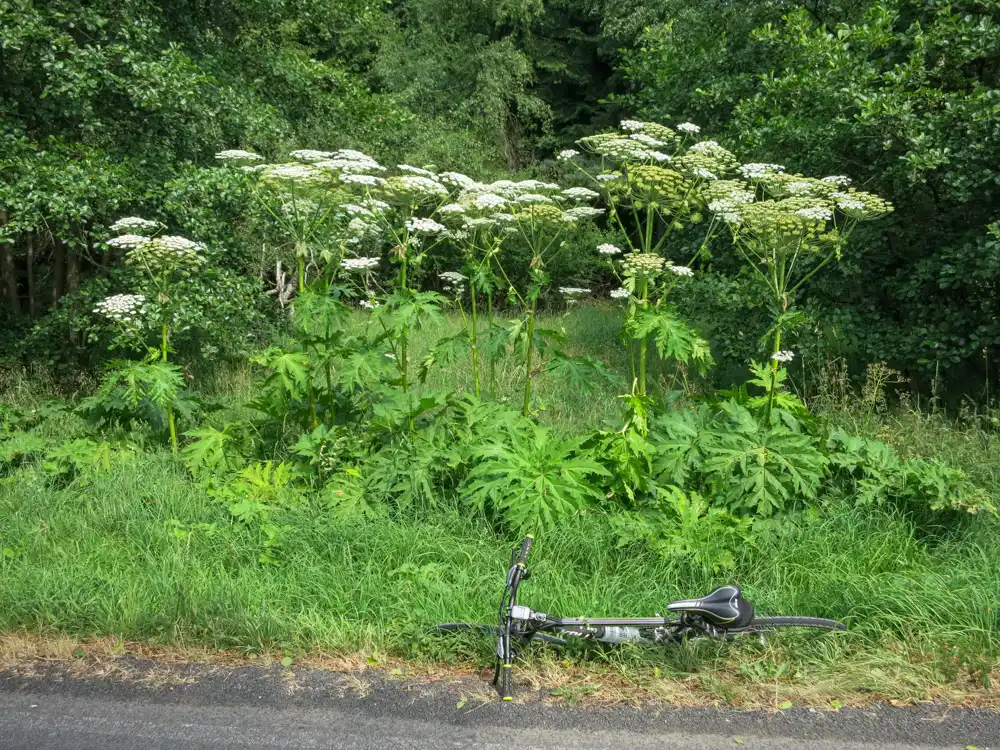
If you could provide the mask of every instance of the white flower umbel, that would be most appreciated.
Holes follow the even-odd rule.
[[[350,174],[346,173],[339,176],[340,181],[346,184],[353,184],[369,186],[377,186],[385,183],[385,180],[376,176],[364,174]]]
[[[605,255],[616,255],[621,254],[622,250],[614,244],[609,243],[605,243],[597,246],[598,253]]]
[[[493,226],[496,224],[496,220],[495,216],[487,217],[469,217],[467,216],[463,218],[464,226],[468,229],[473,230],[479,228]]]
[[[269,180],[307,184],[322,182],[328,179],[324,173],[312,165],[306,164],[278,164],[276,165],[268,165],[261,173],[264,178]]]
[[[360,257],[358,258],[346,258],[341,261],[341,265],[345,270],[353,272],[360,272],[372,270],[379,265],[380,259],[376,257]]]
[[[330,159],[336,155],[332,152],[329,152],[306,149],[301,149],[290,152],[290,156],[294,159],[305,162],[317,162]]]
[[[407,164],[401,164],[396,166],[400,171],[410,173],[410,174],[422,176],[430,178],[437,179],[437,175],[433,172],[429,170],[412,166]]]
[[[514,202],[525,204],[534,203],[552,203],[553,199],[548,196],[536,193],[526,193],[513,198]]]
[[[365,207],[355,204],[345,204],[343,207],[348,214],[352,216],[362,216],[373,217],[374,215],[372,211]]]
[[[704,179],[711,180],[713,181],[718,179],[718,176],[709,170],[704,168],[698,168],[694,170],[694,174]]]
[[[671,272],[679,276],[686,277],[693,277],[694,273],[690,267],[667,264],[665,267],[667,271]]]
[[[686,123],[681,123],[676,126],[677,131],[684,133],[698,134],[701,130],[700,126],[689,122],[684,122]]]
[[[602,209],[599,209],[587,206],[581,206],[569,209],[563,212],[562,217],[563,221],[568,222],[574,222],[583,219],[594,218],[602,215],[606,212]]]
[[[368,310],[372,310],[381,306],[380,303],[367,300],[361,300],[358,305],[363,308]]]
[[[405,221],[405,228],[411,233],[434,234],[447,233],[447,227],[431,219],[427,218],[414,217]]]
[[[110,230],[117,233],[126,232],[153,231],[158,229],[162,226],[159,222],[136,217],[126,217],[118,220],[111,225]]]
[[[849,186],[851,182],[851,178],[841,175],[833,175],[822,178],[822,182],[839,187],[845,187]]]
[[[560,161],[567,161],[573,159],[575,156],[579,155],[579,151],[572,149],[566,149],[561,151],[557,154],[556,159]]]
[[[243,150],[233,149],[221,151],[215,154],[215,159],[221,161],[261,161],[263,157],[255,153]]]
[[[800,209],[795,212],[798,216],[811,220],[818,221],[828,221],[832,219],[833,215],[832,211],[828,208],[821,206],[813,206]]]
[[[447,188],[435,179],[430,178],[418,175],[403,175],[394,179],[405,189],[410,192],[431,196],[443,196],[448,194]]]
[[[645,122],[634,120],[623,120],[620,124],[621,129],[630,132],[635,132],[642,131],[645,127]]]
[[[145,296],[140,294],[118,294],[106,298],[94,306],[93,312],[122,323],[132,323],[144,313]]]
[[[629,298],[631,294],[629,290],[625,288],[618,288],[610,292],[610,297],[614,299],[625,299]]]
[[[488,209],[499,208],[505,205],[508,201],[503,197],[493,193],[484,193],[477,196],[474,201],[474,205],[478,208],[483,209]]]
[[[467,207],[463,204],[459,203],[451,203],[441,206],[438,210],[439,213],[444,214],[463,214],[467,211]]]
[[[151,238],[145,236],[132,234],[127,234],[109,239],[107,243],[110,247],[130,249],[150,242]]]
[[[599,197],[599,193],[596,192],[585,187],[572,187],[562,191],[562,195],[563,195],[574,200],[591,200]]]
[[[590,293],[592,291],[586,288],[568,287],[559,287],[559,292],[564,295],[571,298],[585,295]]]
[[[750,163],[739,166],[739,170],[745,179],[759,179],[778,174],[782,174],[785,168],[783,165],[764,163]]]
[[[670,155],[657,151],[653,150],[648,152],[648,155],[651,160],[662,163],[672,161],[672,157]]]
[[[792,361],[794,357],[794,352],[786,350],[782,350],[784,351],[779,351],[772,354],[771,359],[777,362],[782,363],[787,363]]]
[[[657,139],[645,133],[636,133],[629,136],[630,139],[653,147],[658,147],[667,145],[666,142]]]
[[[618,172],[612,172],[608,173],[603,173],[596,175],[595,179],[600,183],[606,183],[614,181],[622,178],[622,173]]]
[[[452,271],[438,273],[439,278],[453,285],[459,285],[466,281],[469,278],[460,272]]]
[[[465,189],[474,189],[482,187],[480,183],[465,174],[454,172],[443,172],[436,176],[446,184],[453,187],[459,187]]]

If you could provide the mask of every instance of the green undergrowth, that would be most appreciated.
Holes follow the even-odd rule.
[[[432,517],[338,521],[318,505],[290,510],[279,520],[289,527],[282,565],[258,565],[259,540],[253,530],[230,522],[165,452],[139,454],[107,471],[89,471],[69,486],[57,487],[36,467],[20,468],[0,484],[0,629],[79,635],[110,635],[170,644],[197,644],[255,652],[264,649],[356,651],[488,663],[487,643],[430,636],[427,629],[440,621],[493,619],[512,540],[500,537],[477,520],[443,508]],[[533,559],[533,576],[523,589],[523,601],[540,610],[567,615],[651,615],[672,599],[699,594],[727,580],[738,581],[761,613],[834,617],[848,624],[846,634],[785,635],[762,658],[759,646],[608,653],[598,649],[577,656],[675,672],[708,673],[744,650],[739,660],[758,665],[740,678],[767,681],[779,667],[786,679],[838,676],[856,689],[886,689],[887,674],[902,688],[959,682],[987,685],[997,657],[1000,535],[995,525],[980,523],[931,539],[917,539],[907,519],[881,510],[845,510],[781,525],[740,550],[734,569],[722,577],[657,555],[638,545],[618,550],[605,518],[591,513],[539,540]],[[861,660],[866,675],[854,674]]]

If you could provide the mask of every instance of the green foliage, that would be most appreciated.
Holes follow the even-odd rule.
[[[98,388],[94,394],[83,399],[80,404],[81,411],[97,426],[112,425],[126,426],[136,421],[146,421],[159,430],[167,427],[169,409],[174,410],[182,419],[189,420],[193,418],[199,404],[186,387],[182,368],[161,360],[141,361],[114,360],[110,365]]]
[[[696,493],[686,493],[675,487],[660,488],[655,497],[640,510],[614,513],[609,519],[619,547],[641,542],[664,558],[697,566],[712,575],[735,568],[737,558],[747,544],[751,544],[752,518],[732,516],[726,509],[713,506]]]
[[[605,468],[581,451],[582,440],[562,440],[544,428],[529,423],[524,428],[516,424],[492,441],[474,451],[474,455],[481,462],[470,471],[462,494],[475,509],[486,512],[519,531],[544,531],[584,511],[604,497],[591,478],[610,476]]]

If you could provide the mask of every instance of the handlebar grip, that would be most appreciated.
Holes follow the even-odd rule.
[[[517,563],[523,567],[525,567],[535,538],[531,535],[527,535],[523,541],[519,557]]]

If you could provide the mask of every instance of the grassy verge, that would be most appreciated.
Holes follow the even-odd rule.
[[[320,508],[303,508],[280,519],[294,528],[283,565],[265,567],[256,563],[257,541],[203,497],[166,454],[144,454],[110,472],[91,475],[84,484],[54,490],[38,472],[26,468],[4,483],[0,503],[5,553],[0,564],[0,629],[88,636],[110,635],[162,644],[193,644],[251,652],[355,652],[486,665],[490,646],[478,641],[427,636],[427,629],[440,620],[488,620],[494,611],[510,543],[456,514],[442,513],[437,518],[335,522]],[[842,699],[875,695],[904,700],[982,693],[995,663],[1000,535],[984,526],[929,545],[915,539],[906,520],[878,512],[845,512],[796,528],[787,528],[745,550],[734,575],[761,612],[838,617],[849,623],[848,633],[811,636],[788,632],[765,647],[753,644],[658,651],[586,649],[569,653],[567,671],[580,663],[626,675],[697,676],[699,687],[727,700],[745,700],[751,686],[779,686],[782,693],[816,693]],[[589,517],[538,544],[532,581],[525,585],[525,601],[539,609],[571,615],[652,614],[673,598],[705,591],[720,580],[635,549],[617,551],[600,517]],[[176,534],[174,522],[215,524],[214,530]]]
[[[163,450],[149,449],[59,485],[35,463],[6,468],[0,479],[0,630],[10,632],[0,653],[46,649],[35,636],[65,645],[66,637],[138,654],[156,648],[276,658],[292,653],[297,663],[329,664],[330,654],[362,665],[408,662],[407,672],[485,667],[493,657],[486,639],[430,635],[430,627],[443,620],[492,621],[513,539],[498,538],[485,524],[446,506],[425,514],[349,521],[335,518],[319,501],[275,514],[273,522],[288,527],[279,565],[261,565],[259,532],[234,522],[224,505],[206,496],[177,460]],[[661,650],[583,646],[563,652],[531,651],[519,679],[573,696],[600,682],[604,694],[745,705],[776,705],[784,700],[855,703],[876,698],[908,701],[929,699],[993,705],[1000,649],[1000,525],[975,517],[944,531],[918,536],[911,521],[897,512],[826,498],[822,513],[775,525],[739,552],[735,570],[722,578],[635,546],[620,550],[600,513],[589,513],[538,541],[533,558],[534,577],[523,587],[524,604],[563,615],[652,615],[672,599],[703,594],[716,585],[736,580],[761,613],[833,617],[849,624],[846,634],[781,633],[767,643],[705,644]],[[907,455],[942,456],[987,486],[1000,472],[1000,450],[991,432],[909,412],[860,417],[845,405],[830,418],[899,446]],[[536,387],[544,421],[578,433],[618,417],[620,404],[610,385],[586,395],[552,375],[541,374]],[[587,341],[587,350],[628,376],[613,316],[591,309],[545,321],[549,327],[566,325],[571,342]],[[240,410],[254,391],[248,370],[202,376],[199,387]],[[41,404],[39,383],[22,378],[7,381],[4,399],[28,406]],[[433,386],[469,390],[468,367],[458,364],[434,375]],[[55,437],[77,432],[76,418],[62,413],[36,429]],[[440,327],[415,337],[415,358],[458,323],[446,318]],[[519,393],[515,363],[502,361],[497,369],[501,393]]]

